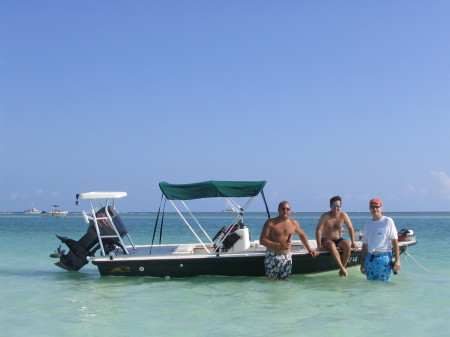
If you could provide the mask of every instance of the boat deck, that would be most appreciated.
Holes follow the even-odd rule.
[[[218,256],[216,255],[226,256],[261,255],[266,252],[266,247],[262,245],[261,245],[258,240],[250,242],[249,248],[243,251],[234,251],[231,249],[226,252],[214,252],[214,244],[208,244],[205,245],[209,252],[206,252],[204,247],[200,244],[177,244],[155,245],[136,245],[134,249],[132,246],[125,246],[130,254],[125,254],[122,249],[112,252],[107,256],[88,257],[89,260],[110,259],[108,258],[121,259],[154,259],[159,257],[164,258],[195,258],[199,256]],[[292,240],[292,255],[307,255],[308,252],[300,240]],[[415,237],[408,240],[399,242],[400,248],[411,245],[416,243]],[[317,249],[317,245],[315,240],[309,240],[309,244],[312,249]],[[362,241],[355,241],[357,246],[356,251],[360,251],[362,246]],[[319,253],[329,254],[328,250],[320,250]]]
[[[258,240],[250,242],[250,248],[243,251],[234,251],[231,249],[226,252],[214,252],[214,244],[208,244],[205,245],[209,252],[206,252],[204,247],[200,244],[178,244],[156,245],[152,247],[149,245],[136,245],[135,249],[131,246],[126,247],[129,253],[125,255],[122,249],[112,252],[108,256],[96,257],[90,257],[87,259],[91,260],[106,259],[112,257],[115,259],[125,258],[123,259],[134,259],[138,258],[147,259],[154,259],[159,257],[164,258],[185,258],[191,256],[194,258],[200,255],[207,256],[226,255],[230,256],[247,255],[261,255],[266,253],[266,247],[260,244]],[[292,253],[298,255],[309,254],[300,240],[296,241],[292,241]],[[309,240],[309,244],[312,249],[317,249],[317,245],[315,240]],[[360,242],[355,242],[358,246],[357,250],[361,249],[362,243]],[[328,250],[322,250],[321,253],[328,253]]]

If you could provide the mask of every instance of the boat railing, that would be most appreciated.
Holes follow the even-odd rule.
[[[83,216],[85,220],[88,224],[92,222],[95,228],[102,255],[105,257],[106,253],[103,240],[106,239],[114,239],[118,241],[125,254],[129,255],[130,254],[122,238],[126,236],[130,242],[133,249],[136,250],[136,248],[130,236],[127,231],[121,235],[115,223],[115,219],[118,218],[118,214],[111,214],[111,209],[114,210],[113,206],[109,206],[109,197],[105,201],[104,207],[102,201],[99,205],[103,206],[100,210],[104,210],[104,214],[101,214],[100,211],[96,211],[92,199],[89,199],[90,204],[91,208],[91,214],[87,215],[83,210]],[[113,233],[103,234],[100,229],[99,224],[102,221],[106,221],[106,226],[112,229]]]

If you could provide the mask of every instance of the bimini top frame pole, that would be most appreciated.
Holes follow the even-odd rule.
[[[241,211],[242,207],[234,200],[228,197],[226,197],[225,200],[228,206],[228,207],[227,211],[231,211],[237,213],[239,213]]]
[[[205,251],[209,253],[209,251],[205,244],[197,234],[190,224],[177,207],[173,201],[174,200],[169,200],[172,205],[179,215],[180,217],[188,227],[194,235],[205,250]],[[187,207],[183,202],[184,205],[193,218],[195,219],[195,218]],[[199,222],[196,219],[197,223]],[[202,230],[204,229],[200,226],[202,229]],[[210,239],[209,237],[208,235],[208,239]]]
[[[218,242],[217,246],[214,251],[217,252],[219,248],[223,242],[231,232],[229,229],[231,228],[239,222],[243,218],[245,211],[250,205],[253,201],[255,197],[255,196],[251,197],[249,199],[243,207],[240,207],[240,209],[239,213],[234,219],[232,223],[227,228],[225,236]],[[231,201],[235,202],[234,200]]]
[[[197,219],[192,213],[184,201],[181,201],[181,202],[189,213],[192,218],[196,223],[200,229],[201,229],[204,234],[208,239],[211,242],[209,243],[213,243],[213,242],[207,233],[198,221]]]

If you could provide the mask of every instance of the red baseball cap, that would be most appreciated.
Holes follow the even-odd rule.
[[[380,205],[382,205],[382,203],[381,199],[377,198],[373,198],[375,199],[371,199],[369,203],[370,205],[374,203],[376,203]]]

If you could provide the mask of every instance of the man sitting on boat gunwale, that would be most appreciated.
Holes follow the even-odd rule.
[[[290,203],[286,201],[281,201],[278,207],[278,211],[279,215],[275,218],[268,219],[263,227],[260,238],[260,243],[267,248],[266,255],[264,260],[266,275],[269,279],[274,280],[278,279],[285,280],[289,278],[292,268],[291,237],[294,232],[298,234],[301,241],[310,254],[314,257],[318,255],[318,252],[310,248],[307,236],[301,228],[299,222],[289,218],[291,211]]]
[[[322,214],[317,224],[316,233],[317,246],[319,250],[326,248],[330,253],[333,259],[339,267],[339,276],[349,276],[346,267],[351,253],[351,249],[356,247],[354,240],[354,231],[352,223],[347,213],[345,212],[341,212],[341,205],[342,201],[340,196],[335,196],[330,199],[330,206],[331,210]],[[342,238],[342,225],[346,225],[351,242]],[[339,247],[344,251],[341,257],[337,249]]]

